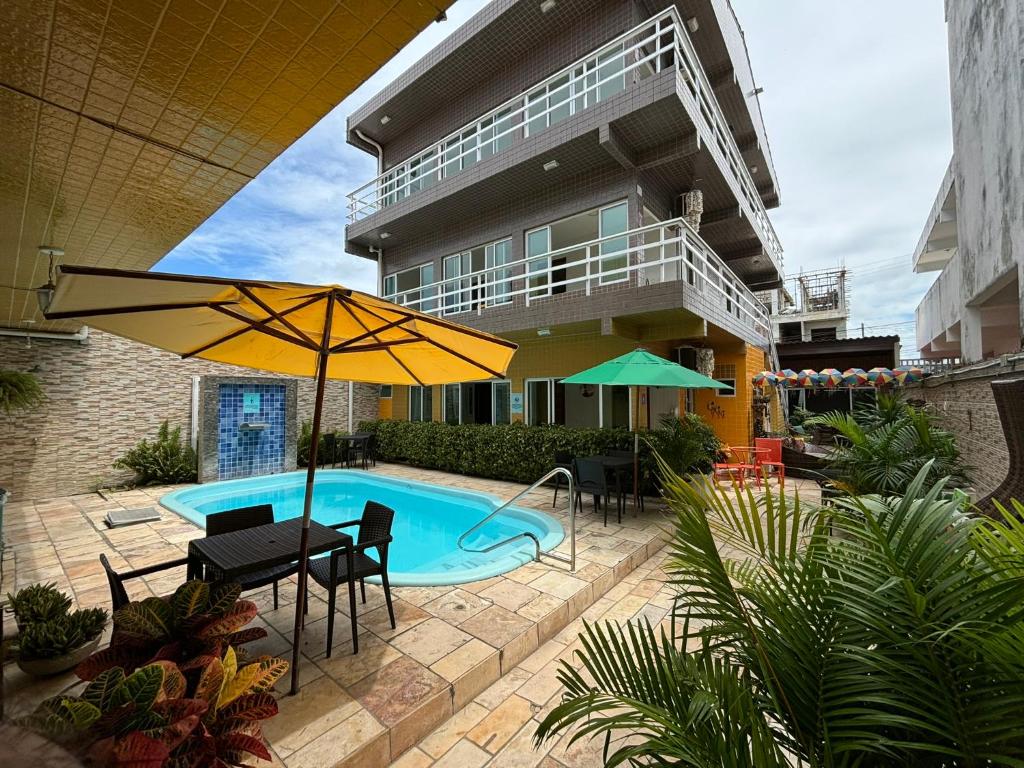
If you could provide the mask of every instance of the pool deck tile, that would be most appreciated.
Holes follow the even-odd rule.
[[[572,768],[596,764],[594,748],[588,741],[567,749],[567,737],[533,748],[535,727],[562,695],[556,672],[561,659],[578,666],[574,656],[583,620],[663,621],[672,604],[673,589],[665,584],[664,516],[654,499],[645,514],[635,518],[630,508],[620,524],[610,521],[607,528],[587,509],[578,518],[576,574],[549,560],[528,564],[506,574],[470,584],[442,587],[395,587],[396,630],[391,629],[380,587],[367,584],[367,603],[357,605],[360,652],[353,656],[347,598],[338,600],[332,657],[326,658],[326,592],[312,584],[300,666],[301,693],[294,698],[277,691],[281,713],[264,726],[275,759],[267,765],[289,768],[375,768],[393,763],[399,768],[459,766]],[[170,487],[7,503],[1,594],[40,581],[54,581],[82,606],[109,605],[109,592],[97,556],[105,552],[116,569],[135,568],[183,556],[191,539],[204,535],[201,529],[167,511],[160,521],[110,531],[102,522],[107,511],[155,505]],[[293,578],[280,584],[280,610],[274,611],[269,587],[244,595],[260,609],[255,625],[267,629],[268,637],[247,647],[252,651],[288,656],[297,584]],[[5,667],[6,715],[26,714],[42,699],[80,686],[72,674],[39,680],[26,677],[12,664]],[[381,463],[374,472],[509,497],[524,488],[520,485]],[[183,567],[127,583],[132,599],[170,593],[184,578]],[[520,502],[568,523],[565,493],[552,509],[550,491],[528,493]],[[792,484],[807,496],[807,485]],[[568,540],[557,551],[568,553]]]

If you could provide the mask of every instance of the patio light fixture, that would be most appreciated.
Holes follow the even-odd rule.
[[[690,32],[691,33],[696,33],[699,29],[699,20],[694,16],[692,16],[686,20],[686,25]]]
[[[64,253],[63,249],[52,246],[40,246],[38,249],[39,256],[44,256],[48,257],[48,273],[47,282],[43,285],[35,289],[38,303],[40,310],[44,313],[48,310],[53,300],[55,291],[54,272],[54,257],[58,258],[63,257]]]
[[[390,122],[391,119],[389,115],[385,114],[380,119],[380,123],[381,125],[385,125]]]
[[[543,171],[550,171],[560,166],[557,160],[549,160],[543,164]]]
[[[543,337],[551,336],[551,332],[550,328],[538,328],[537,331],[537,335]]]
[[[552,10],[556,5],[556,0],[543,0],[540,4],[540,8],[541,12],[546,14]]]

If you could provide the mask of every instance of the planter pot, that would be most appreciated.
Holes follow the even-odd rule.
[[[17,662],[20,669],[27,674],[39,677],[56,675],[72,669],[94,652],[98,646],[100,641],[99,635],[95,639],[69,653],[59,656],[45,659],[23,660],[19,658]]]

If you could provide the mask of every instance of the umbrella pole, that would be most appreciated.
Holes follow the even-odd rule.
[[[297,589],[293,638],[291,688],[290,692],[292,696],[298,693],[299,652],[307,590],[309,531],[322,414],[329,354],[330,334],[333,312],[333,296],[329,296],[327,305],[325,327],[317,362],[316,388],[313,418],[305,488]]]
[[[638,481],[639,469],[639,389],[637,385],[636,390],[636,398],[634,430],[634,451],[633,474],[633,487],[634,517],[637,513],[639,497],[638,494],[639,485]]]

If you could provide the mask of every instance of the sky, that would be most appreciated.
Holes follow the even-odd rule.
[[[782,206],[769,212],[784,248],[786,275],[845,264],[851,278],[851,330],[864,325],[867,335],[896,333],[902,336],[904,356],[914,355],[913,310],[937,273],[913,275],[910,259],[952,153],[946,36],[942,5],[938,0],[863,0],[857,4],[835,0],[732,0],[746,39],[767,132],[782,195]],[[346,195],[376,175],[375,158],[345,143],[345,117],[466,21],[487,0],[457,0],[448,12],[448,21],[432,25],[280,156],[161,261],[157,270],[321,283],[336,282],[373,293],[376,289],[376,263],[343,253]]]

